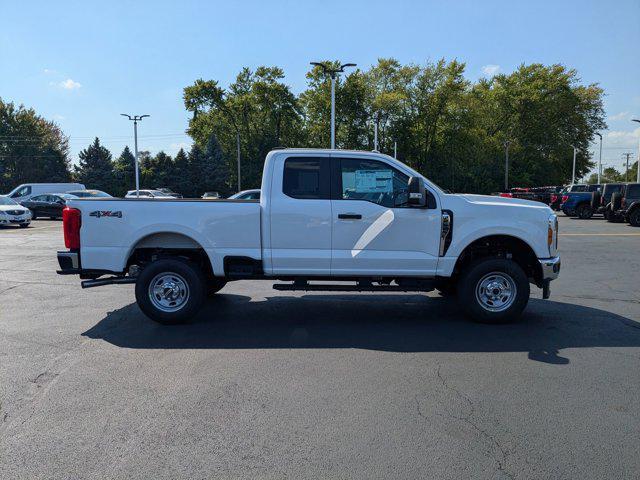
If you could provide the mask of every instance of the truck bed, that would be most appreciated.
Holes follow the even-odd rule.
[[[186,248],[201,247],[208,253],[215,275],[222,275],[224,270],[223,261],[225,256],[239,256],[261,260],[261,207],[259,201],[241,200],[174,199],[130,199],[108,198],[104,199],[75,199],[68,201],[67,206],[82,211],[82,225],[80,233],[82,268],[120,272],[124,270],[129,255],[135,248],[168,246],[172,248]]]

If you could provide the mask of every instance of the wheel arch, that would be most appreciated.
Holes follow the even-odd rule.
[[[463,270],[471,263],[480,258],[499,258],[512,259],[522,268],[529,279],[538,285],[542,284],[542,272],[541,267],[534,249],[528,242],[521,238],[516,236],[505,234],[491,234],[476,239],[470,242],[461,252],[454,266],[452,276],[457,278]]]
[[[138,265],[142,266],[158,258],[166,258],[175,257],[188,259],[199,265],[207,276],[213,276],[213,268],[211,260],[206,250],[200,242],[188,234],[172,231],[156,231],[156,232],[145,234],[133,243],[127,254],[125,269],[126,270],[132,265]]]

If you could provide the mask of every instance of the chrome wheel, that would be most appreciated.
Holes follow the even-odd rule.
[[[483,276],[476,285],[476,298],[480,305],[486,310],[493,312],[500,312],[509,308],[514,302],[516,298],[517,290],[514,280],[507,274],[503,272],[493,272]]]
[[[149,285],[148,292],[149,298],[154,306],[158,309],[164,312],[174,312],[180,310],[187,302],[189,298],[189,288],[187,283],[182,276],[175,273],[164,272],[155,276]]]

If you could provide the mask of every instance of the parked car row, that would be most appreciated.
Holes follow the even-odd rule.
[[[508,191],[494,194],[502,197],[515,198],[535,201],[547,204],[554,210],[561,211],[567,216],[588,219],[599,213],[605,219],[612,222],[625,221],[634,226],[640,226],[640,183],[608,183],[606,184],[574,184],[563,187],[559,186],[528,188],[513,188]]]

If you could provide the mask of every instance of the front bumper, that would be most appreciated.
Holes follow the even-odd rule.
[[[29,225],[31,221],[31,214],[25,214],[23,215],[4,215],[0,216],[0,225],[20,225],[24,224]]]
[[[558,278],[561,266],[561,261],[560,256],[550,257],[552,258],[539,259],[540,264],[542,273],[542,281],[545,282],[553,280]]]

